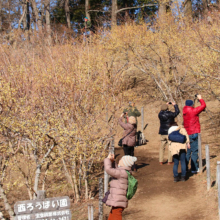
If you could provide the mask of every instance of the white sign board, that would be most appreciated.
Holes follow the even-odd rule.
[[[70,206],[70,201],[69,197],[65,196],[61,197],[42,199],[22,201],[16,202],[14,206],[14,210],[16,214],[15,220],[34,220],[32,219],[41,220],[71,220],[71,211],[69,210]]]

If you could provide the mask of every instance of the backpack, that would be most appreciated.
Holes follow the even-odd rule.
[[[127,194],[126,196],[129,201],[132,197],[133,197],[136,192],[138,184],[138,181],[131,175],[129,171],[126,171],[128,175],[128,185]]]
[[[147,142],[143,133],[141,131],[139,134],[138,142],[138,146],[145,145]]]
[[[181,134],[178,129],[177,131],[173,131],[173,132],[169,134],[168,139],[173,142],[181,143],[183,143],[181,144],[186,143],[186,136]]]

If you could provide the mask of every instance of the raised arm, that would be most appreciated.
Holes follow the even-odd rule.
[[[128,123],[124,123],[122,120],[122,116],[121,116],[118,121],[121,127],[125,129],[125,130],[129,129],[131,125]]]
[[[172,112],[172,115],[174,118],[177,117],[177,116],[180,112],[178,105],[174,103],[173,106],[174,104],[175,112]]]
[[[202,105],[195,108],[194,109],[195,114],[197,114],[197,115],[201,113],[206,107],[206,104],[204,100],[203,99],[199,99],[199,101],[201,104]]]
[[[109,158],[105,158],[104,161],[104,166],[106,173],[110,175],[115,178],[119,178],[120,176],[120,171],[113,168],[112,167],[112,163],[110,159]]]

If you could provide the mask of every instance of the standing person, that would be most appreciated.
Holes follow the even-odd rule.
[[[140,117],[141,115],[141,114],[137,108],[136,109],[135,104],[132,100],[132,103],[130,100],[129,105],[128,107],[124,109],[123,113],[125,113],[126,122],[128,122],[128,117],[132,116],[135,117],[136,121],[136,125],[137,123],[137,117]]]
[[[185,181],[186,171],[186,154],[187,148],[190,149],[190,142],[189,137],[186,130],[181,126],[177,126],[179,125],[175,122],[171,124],[171,126],[168,131],[168,135],[172,134],[175,131],[179,131],[180,134],[185,136],[186,138],[186,142],[184,143],[178,142],[174,142],[169,140],[169,151],[170,151],[174,161],[173,171],[174,177],[174,182],[178,182],[180,180],[178,174],[178,170],[179,160],[181,163],[181,181]],[[178,133],[177,134],[178,136]]]
[[[190,158],[191,156],[191,171],[192,173],[196,173],[199,172],[197,161],[198,157],[198,133],[200,133],[200,129],[199,114],[206,108],[206,104],[204,100],[202,99],[201,95],[197,95],[197,99],[198,99],[201,105],[195,108],[194,107],[194,102],[191,100],[186,100],[185,105],[183,109],[183,115],[184,127],[186,130],[189,136],[190,140],[190,148],[187,152],[186,158],[186,162],[187,169],[188,171],[188,166]]]
[[[88,18],[89,17],[85,17],[84,19],[84,23],[82,25],[83,38],[85,42],[87,36],[91,35],[92,33],[96,33],[95,32],[94,28],[91,22]]]
[[[168,145],[168,130],[170,126],[170,124],[174,122],[175,117],[180,113],[178,106],[175,102],[169,102],[167,103],[162,105],[160,113],[158,115],[159,121],[160,119],[160,126],[159,133],[161,136],[161,144],[159,152],[159,161],[160,165],[163,165],[164,155],[166,145]],[[168,151],[168,165],[171,165],[172,163],[172,156],[169,150]],[[172,104],[174,106],[175,110],[175,112],[168,111],[168,104]]]
[[[134,116],[130,116],[128,119],[128,123],[124,123],[122,120],[123,115],[124,117],[124,112],[120,117],[119,119],[119,123],[122,128],[124,128],[123,139],[122,144],[125,156],[126,155],[134,156],[134,148],[136,145],[136,133],[137,129],[136,120]],[[136,167],[134,164],[134,171],[136,171]]]
[[[90,31],[90,30],[92,26],[91,21],[89,21],[88,17],[85,17],[84,20],[83,27],[82,25],[83,31]]]
[[[104,165],[106,173],[112,176],[113,178],[110,183],[110,194],[109,194],[107,199],[106,204],[107,205],[112,207],[109,216],[108,220],[122,220],[122,213],[124,209],[128,207],[128,200],[126,196],[127,195],[128,183],[128,175],[126,171],[131,171],[131,166],[133,166],[135,161],[137,161],[137,157],[127,156],[123,156],[120,160],[117,168],[112,168],[112,163],[114,160],[114,155],[110,154],[109,155],[104,161]]]
[[[134,156],[134,147],[136,143],[136,139],[135,137],[137,129],[136,121],[135,117],[131,116],[128,119],[128,123],[124,123],[122,120],[123,115],[124,117],[124,112],[120,117],[119,119],[119,123],[122,128],[124,128],[123,139],[122,143],[124,152],[125,156],[126,155]]]

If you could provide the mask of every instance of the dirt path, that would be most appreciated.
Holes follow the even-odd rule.
[[[173,182],[172,165],[159,165],[158,160],[153,154],[146,150],[143,151],[140,146],[135,153],[138,159],[138,171],[135,175],[139,182],[138,190],[134,197],[129,203],[129,207],[124,211],[123,216],[123,220],[149,220],[164,220],[181,219],[181,220],[208,219],[204,215],[205,205],[201,202],[202,198],[197,191],[195,184],[195,176],[187,176],[187,181],[175,183]],[[116,149],[116,155],[119,154],[123,157],[123,153],[122,149]]]
[[[129,203],[128,207],[123,214],[123,220],[174,220],[178,219],[185,220],[217,220],[218,218],[217,202],[213,202],[217,199],[217,193],[212,190],[210,191],[211,199],[207,197],[206,186],[206,177],[204,174],[190,175],[188,174],[186,182],[173,183],[173,165],[170,166],[166,165],[161,166],[158,161],[160,141],[160,136],[158,135],[159,125],[158,114],[160,110],[161,102],[148,103],[144,108],[145,122],[149,123],[144,133],[148,141],[147,145],[139,147],[135,149],[135,156],[137,156],[139,169],[135,176],[139,182],[138,191]],[[116,144],[122,135],[123,130],[119,126],[115,142]],[[116,148],[115,155],[123,156],[124,154],[122,148]],[[202,114],[199,119],[203,122],[206,120],[206,114]],[[209,140],[205,137],[203,132],[203,139],[204,145]],[[205,131],[205,123],[200,123],[202,130]],[[177,117],[177,121],[181,124],[181,117]],[[141,122],[138,125],[138,130],[141,130]],[[167,160],[167,152],[165,152],[164,159]],[[143,103],[138,106],[139,110],[143,104]],[[208,106],[215,106],[213,103]],[[110,212],[105,208],[108,213]]]

